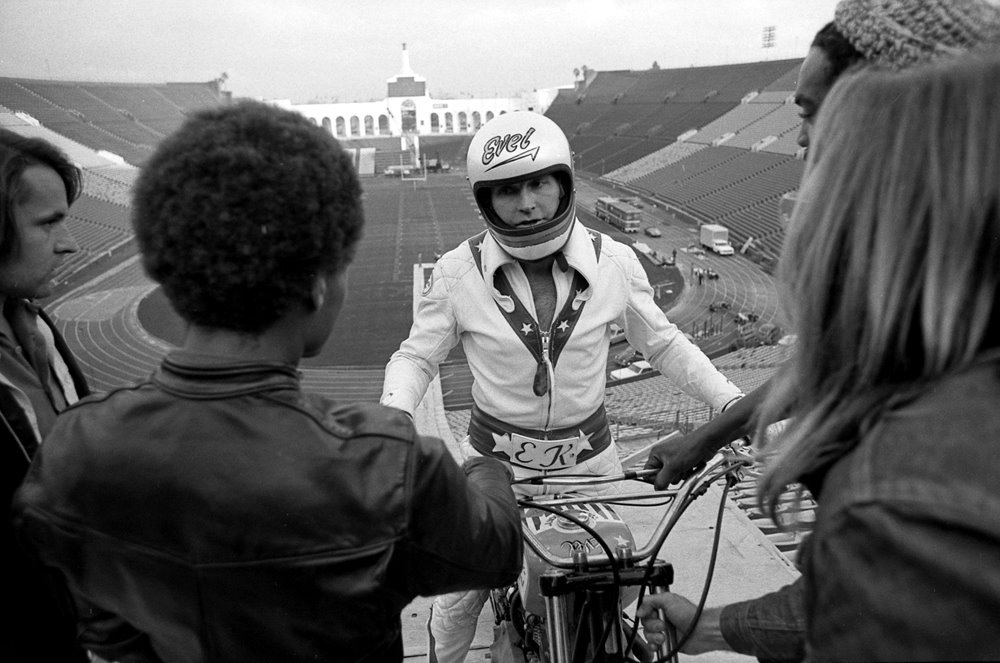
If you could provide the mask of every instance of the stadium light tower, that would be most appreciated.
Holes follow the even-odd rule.
[[[775,47],[776,41],[776,27],[773,25],[763,27],[762,44],[762,48],[766,49]]]

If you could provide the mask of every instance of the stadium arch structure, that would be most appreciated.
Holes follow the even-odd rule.
[[[292,103],[286,100],[271,102],[294,109],[326,129],[349,146],[356,141],[362,144],[366,139],[393,138],[397,141],[384,141],[386,145],[399,145],[399,149],[406,150],[416,143],[419,157],[419,139],[434,136],[471,136],[485,123],[497,115],[515,110],[534,110],[542,113],[557,93],[557,89],[542,90],[516,97],[472,98],[435,98],[429,93],[426,79],[414,73],[410,64],[408,51],[405,42],[402,46],[402,60],[400,73],[387,79],[387,93],[385,98],[377,101],[342,103]]]

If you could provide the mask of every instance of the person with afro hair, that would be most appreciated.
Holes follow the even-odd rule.
[[[15,524],[21,538],[42,562],[64,578],[76,605],[81,643],[101,659],[123,661],[401,661],[403,654],[399,611],[416,596],[513,583],[520,571],[522,552],[518,513],[507,468],[493,458],[476,458],[459,468],[441,440],[420,437],[406,414],[374,404],[342,404],[301,389],[298,361],[319,352],[330,335],[347,292],[346,272],[363,230],[362,191],[350,159],[331,135],[296,113],[252,101],[198,112],[160,146],[144,168],[135,189],[133,220],[144,266],[187,324],[183,342],[147,381],[81,401],[59,418],[15,500]]]

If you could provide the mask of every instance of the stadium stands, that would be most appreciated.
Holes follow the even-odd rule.
[[[776,110],[777,104],[748,103],[737,106],[716,120],[703,127],[694,135],[686,139],[689,142],[711,145],[720,137],[726,134],[735,134],[758,122],[762,118]],[[733,146],[731,142],[726,142],[727,145]]]
[[[159,85],[143,84],[87,83],[8,78],[0,78],[0,104],[12,111],[25,113],[35,119],[44,127],[93,150],[109,152],[136,166],[143,164],[163,136],[178,127],[187,113],[200,108],[219,104],[223,99],[216,83],[188,83]]]
[[[764,265],[774,260],[780,250],[781,232],[777,218],[777,200],[785,193],[796,188],[803,168],[797,140],[800,124],[797,107],[791,103],[800,60],[785,60],[765,63],[638,72],[599,72],[584,89],[568,90],[558,95],[546,114],[566,130],[574,151],[577,168],[686,212],[688,217],[703,222],[721,223],[730,228],[733,244],[747,247]]]

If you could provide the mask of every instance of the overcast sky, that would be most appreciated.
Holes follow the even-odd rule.
[[[453,0],[176,0],[0,0],[0,76],[119,82],[210,81],[226,71],[228,89],[238,96],[306,100],[363,101],[384,98],[386,79],[400,73],[402,43],[406,41],[413,71],[426,79],[432,97],[507,96],[531,90],[572,84],[574,69],[584,65],[595,70],[648,69],[654,61],[665,68],[803,57],[815,32],[832,18],[836,0]],[[762,49],[764,26],[775,26],[775,47]]]

